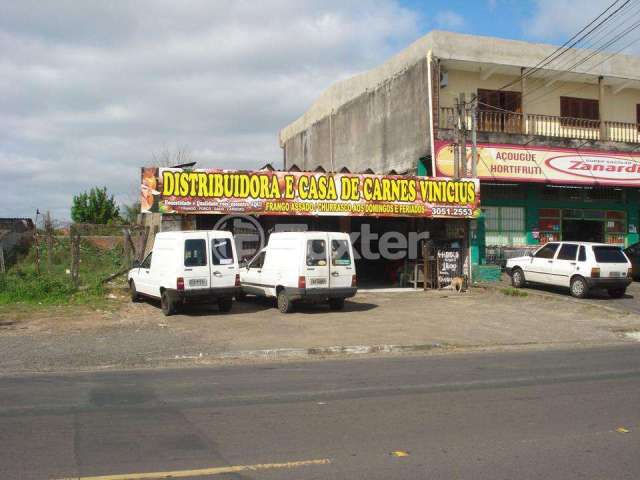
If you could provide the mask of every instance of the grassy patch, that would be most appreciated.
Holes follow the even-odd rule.
[[[69,239],[64,238],[55,240],[52,250],[50,268],[47,261],[48,253],[45,245],[40,245],[40,275],[36,271],[34,247],[4,274],[0,274],[0,306],[20,304],[43,305],[59,305],[78,304],[92,306],[99,308],[105,304],[105,287],[100,283],[104,278],[122,268],[124,257],[121,247],[106,251],[98,249],[88,242],[82,240],[80,251],[80,283],[78,289],[73,285],[68,272],[71,264]],[[124,282],[122,276],[117,282]]]
[[[527,292],[520,289],[515,288],[511,287],[505,287],[507,288],[502,288],[501,291],[504,295],[508,296],[517,297],[527,297],[528,293]]]

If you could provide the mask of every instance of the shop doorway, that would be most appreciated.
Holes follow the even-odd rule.
[[[562,239],[566,241],[579,241],[603,243],[605,241],[604,222],[596,220],[562,220]]]

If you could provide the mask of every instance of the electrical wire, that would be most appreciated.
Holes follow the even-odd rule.
[[[608,25],[598,32],[586,43],[579,49],[573,49],[571,53],[560,63],[553,66],[553,70],[550,70],[546,73],[535,77],[535,79],[547,83],[554,77],[558,75],[557,71],[568,70],[569,65],[579,59],[580,56],[591,53],[588,50],[597,50],[601,49],[600,42],[605,39],[616,30],[635,18],[640,14],[640,5],[636,9],[626,12],[626,19],[619,24]]]
[[[577,39],[576,38],[595,23],[617,4],[621,0],[616,0],[611,4],[607,8],[588,24],[575,34],[560,47],[539,62],[534,67],[527,69],[526,73],[522,73],[519,78],[507,84],[498,90],[503,90],[511,86],[530,76],[555,60],[556,60],[569,51],[601,26],[612,18],[629,4],[632,0],[625,0],[623,4],[583,35]]]
[[[616,51],[607,56],[595,64],[590,67],[590,71],[594,69],[633,45],[640,41],[640,37],[634,39]],[[567,86],[565,85],[560,85],[548,91],[546,91],[533,98],[529,98],[527,102],[527,107],[535,104],[551,94]],[[565,93],[565,95],[587,88],[588,85],[585,85],[576,90]],[[633,30],[640,28],[640,21],[634,26]],[[546,87],[541,87],[531,92],[531,94],[538,91]],[[588,72],[580,72],[583,73],[588,74]]]
[[[604,44],[597,50],[590,52],[583,58],[573,64],[565,71],[559,73],[552,77],[554,82],[558,81],[576,68],[584,64],[596,56],[600,54],[607,48],[613,45],[632,32],[640,27],[640,21],[637,22],[628,27]],[[529,96],[548,87],[548,79],[545,83],[544,79],[542,85],[527,92],[522,96],[524,97]],[[599,63],[591,66],[587,71],[580,72],[578,73],[588,74],[597,66],[604,62]]]

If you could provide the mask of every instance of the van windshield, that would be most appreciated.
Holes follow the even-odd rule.
[[[204,239],[189,239],[185,240],[184,263],[184,267],[192,267],[205,266],[207,265],[206,252],[206,244]]]
[[[309,240],[307,243],[307,249],[306,262],[307,266],[327,266],[326,251],[326,244],[325,240],[316,239],[314,240]]]
[[[619,247],[611,246],[594,246],[593,249],[596,260],[599,263],[628,263],[626,258]]]
[[[220,238],[218,239],[213,239],[211,243],[212,259],[212,265],[229,265],[233,264],[233,253],[231,239],[227,238]]]

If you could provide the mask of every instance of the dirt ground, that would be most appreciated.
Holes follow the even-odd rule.
[[[103,309],[97,311],[85,307],[17,308],[0,310],[0,372],[143,367],[207,362],[239,352],[282,349],[316,349],[324,347],[386,345],[414,346],[485,347],[515,345],[587,345],[630,341],[622,332],[640,330],[640,315],[603,309],[591,303],[579,303],[564,297],[529,295],[525,297],[506,296],[498,289],[475,289],[466,293],[409,291],[400,293],[360,293],[339,312],[333,312],[323,305],[301,306],[296,313],[285,315],[279,313],[269,301],[250,299],[246,302],[236,302],[231,313],[221,315],[215,306],[190,306],[177,315],[165,318],[155,302],[130,303],[122,297],[110,300]]]

